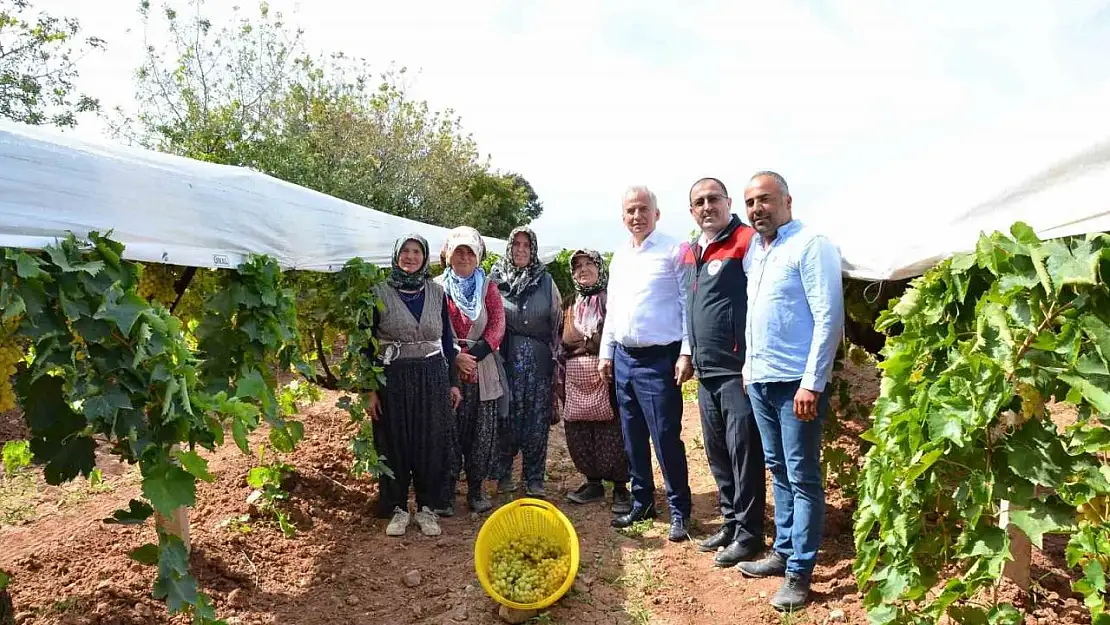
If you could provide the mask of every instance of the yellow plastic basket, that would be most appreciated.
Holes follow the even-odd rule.
[[[577,534],[571,522],[557,507],[545,501],[532,498],[520,498],[499,508],[484,522],[475,541],[474,554],[476,572],[481,585],[489,596],[502,605],[521,610],[536,610],[548,607],[560,599],[572,587],[579,568],[580,552]],[[492,554],[496,548],[521,535],[538,535],[548,537],[563,543],[570,555],[570,564],[566,578],[558,590],[538,602],[530,603],[519,603],[502,596],[494,589],[489,573]]]

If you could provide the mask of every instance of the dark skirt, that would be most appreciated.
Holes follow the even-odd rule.
[[[577,470],[590,480],[608,480],[620,485],[628,482],[628,469],[620,419],[612,419],[607,421],[564,421],[564,428],[568,451]]]
[[[552,387],[552,366],[548,363],[550,351],[538,341],[516,336],[512,358],[508,359],[506,369],[511,395],[509,410],[498,425],[498,459],[495,473],[498,480],[510,476],[513,462],[517,453],[521,453],[523,478],[526,485],[543,485],[553,396]]]
[[[382,403],[382,416],[375,424],[375,442],[378,452],[384,456],[384,462],[393,472],[393,477],[383,475],[379,481],[379,514],[388,518],[396,506],[406,511],[410,483],[414,486],[418,511],[425,506],[433,510],[444,506],[445,483],[449,480],[449,450],[453,417],[450,399],[450,384],[446,362],[442,355],[420,360],[398,360],[385,367],[386,386],[379,391]]]
[[[452,455],[451,482],[448,495],[453,499],[454,489],[460,470],[465,472],[468,485],[468,497],[473,498],[483,486],[484,479],[492,478],[497,451],[498,399],[481,401],[478,383],[464,383],[461,388],[463,399],[456,413],[454,447]]]

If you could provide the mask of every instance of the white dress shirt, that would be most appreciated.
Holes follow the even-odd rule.
[[[611,360],[618,344],[628,347],[643,347],[663,345],[681,341],[681,354],[690,355],[686,311],[687,299],[685,274],[687,270],[682,261],[684,250],[680,241],[655,229],[637,248],[630,241],[615,251],[611,260],[608,287],[607,311],[604,323],[600,357]]]

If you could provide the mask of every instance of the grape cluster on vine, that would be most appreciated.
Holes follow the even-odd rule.
[[[570,569],[570,558],[563,546],[551,537],[535,535],[523,535],[493,550],[489,574],[494,588],[502,596],[518,603],[535,603],[556,592],[565,581]]]
[[[172,266],[161,264],[149,263],[142,266],[138,290],[140,296],[152,302],[159,302],[167,306],[173,303],[177,296],[175,285],[177,278],[175,271]]]
[[[0,413],[13,409],[16,405],[12,379],[16,371],[16,365],[24,354],[16,342],[14,335],[0,339]]]

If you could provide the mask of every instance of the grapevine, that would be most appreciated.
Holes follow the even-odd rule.
[[[1000,525],[1003,500],[1009,503],[1009,521],[1039,548],[1046,533],[1072,534],[1067,551],[1068,566],[1081,566],[1082,576],[1072,587],[1085,596],[1094,624],[1110,623],[1104,606],[1110,547],[1110,512],[1105,503],[1110,491],[1110,429],[1110,293],[1105,278],[1110,270],[1110,236],[1103,234],[1041,242],[1026,224],[1017,223],[1009,236],[999,233],[981,237],[974,252],[956,255],[912,282],[906,293],[878,317],[877,330],[901,329],[883,347],[881,394],[871,414],[872,427],[862,437],[872,445],[859,478],[859,503],[855,517],[856,575],[873,623],[936,623],[946,616],[959,623],[1020,623],[1023,615],[1013,606],[995,601],[995,590],[1010,552],[1010,536]],[[1076,407],[1077,420],[1061,432],[1049,417],[1053,400]]]
[[[204,352],[193,351],[182,323],[157,302],[152,304],[140,295],[140,266],[122,259],[123,246],[94,232],[82,241],[72,235],[39,253],[5,249],[0,266],[0,304],[8,333],[29,342],[27,365],[16,370],[14,389],[31,433],[30,450],[49,484],[59,484],[80,475],[93,476],[95,456],[104,443],[124,461],[138,464],[142,478],[142,499],[131,500],[128,509],[115,512],[106,523],[140,524],[157,512],[163,519],[195,502],[196,480],[214,480],[197,448],[212,450],[223,442],[226,428],[241,446],[262,415],[271,423],[275,447],[290,448],[302,431],[284,418],[274,391],[271,366],[290,366],[296,361],[294,313],[289,295],[279,287],[280,272],[273,261],[255,256],[237,272],[226,272],[225,296],[206,299],[205,325],[197,334]],[[188,546],[158,525],[157,544],[146,544],[128,554],[138,562],[158,567],[153,596],[165,600],[171,612],[188,611],[196,623],[213,622],[215,611],[188,571]],[[233,354],[218,351],[222,340],[240,350]]]
[[[0,412],[4,412],[12,409],[16,406],[14,389],[12,385],[12,379],[17,370],[17,364],[22,357],[22,351],[14,334],[8,331],[0,323]]]

